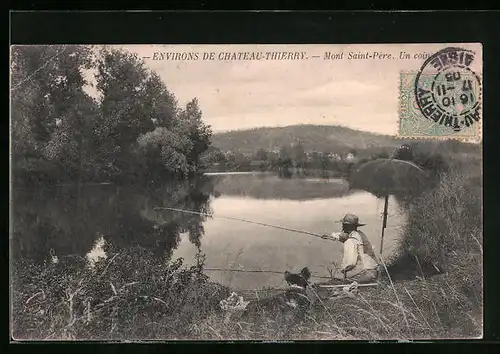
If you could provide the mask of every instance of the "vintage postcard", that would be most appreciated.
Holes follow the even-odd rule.
[[[483,338],[482,103],[482,45],[478,43],[399,44],[299,45],[21,45],[11,46],[11,223],[10,246],[11,278],[11,336],[14,341],[107,340],[148,341],[199,340],[245,340],[268,341],[320,340],[406,340]]]

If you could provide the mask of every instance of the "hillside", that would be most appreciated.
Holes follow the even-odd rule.
[[[247,130],[242,130],[226,132],[214,134],[213,139],[213,146],[225,151],[232,150],[238,150],[244,153],[253,153],[262,148],[269,150],[279,149],[281,146],[293,144],[300,142],[304,147],[306,151],[316,151],[347,152],[351,149],[364,149],[380,147],[385,147],[392,148],[400,145],[404,142],[387,135],[382,135],[350,129],[345,127],[337,126],[305,125],[293,125],[295,126],[277,127],[264,127]]]

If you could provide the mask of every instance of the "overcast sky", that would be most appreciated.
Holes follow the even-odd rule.
[[[225,61],[205,61],[159,60],[145,59],[146,66],[158,73],[182,105],[194,97],[198,97],[204,120],[216,131],[252,128],[262,126],[283,126],[310,123],[314,124],[341,125],[356,129],[386,134],[394,134],[397,128],[398,114],[398,78],[401,71],[417,71],[425,59],[412,59],[416,53],[432,54],[450,44],[437,44],[409,45],[394,44],[390,45],[198,45],[173,45],[167,46],[140,45],[122,46],[127,50],[137,53],[139,57],[153,56],[155,52],[198,52],[201,56],[203,52],[290,51],[307,52],[307,56],[321,56],[305,60],[245,61],[241,60]],[[348,52],[367,52],[371,54],[375,51],[389,53],[398,58],[401,51],[409,52],[411,59],[383,59],[347,60]],[[480,75],[482,66],[481,45],[454,45],[476,51],[476,61],[473,68]],[[344,60],[323,60],[325,52],[339,53],[344,52]]]

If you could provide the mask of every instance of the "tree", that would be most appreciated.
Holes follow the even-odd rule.
[[[268,157],[268,153],[265,149],[261,148],[256,152],[255,158],[256,157],[257,160],[266,161],[267,161]]]
[[[303,167],[307,159],[307,156],[305,152],[304,146],[299,142],[299,143],[294,145],[292,148],[292,158],[294,161],[297,167]]]
[[[97,83],[96,87],[100,95],[100,116],[99,133],[102,151],[107,158],[106,164],[112,163],[121,171],[125,170],[130,153],[130,149],[140,135],[152,131],[155,127],[151,114],[155,106],[148,106],[144,104],[161,93],[162,86],[149,83],[149,77],[143,63],[132,54],[120,50],[103,48],[99,52],[96,61],[97,70],[96,79]],[[145,103],[144,98],[148,98]]]
[[[87,46],[61,45],[53,46],[16,46],[12,48],[11,58],[11,105],[13,168],[18,172],[24,173],[42,169],[46,172],[57,172],[53,169],[65,171],[59,176],[68,176],[81,170],[85,163],[84,158],[90,156],[85,143],[85,136],[89,134],[89,122],[96,109],[95,103],[84,90],[84,86],[88,84],[83,71],[91,67],[91,48]],[[50,167],[54,171],[47,171]]]
[[[12,48],[12,148],[15,173],[42,175],[56,180],[64,178],[70,180],[119,178],[136,175],[144,164],[160,166],[173,175],[186,177],[190,174],[197,171],[201,156],[210,145],[211,129],[202,122],[202,113],[195,98],[183,108],[179,108],[175,98],[158,75],[145,68],[144,63],[133,54],[123,50],[104,48],[97,50],[88,46],[17,46]],[[89,82],[94,72],[96,97],[87,93]]]
[[[143,62],[133,54],[118,50],[103,49],[100,53],[98,64],[97,86],[102,96],[101,105],[101,133],[104,155],[121,170],[135,170],[135,164],[131,165],[130,155],[136,152],[136,164],[144,156],[149,165],[161,166],[171,174],[186,177],[197,170],[201,155],[210,146],[211,130],[202,122],[202,114],[196,98],[192,100],[183,108],[178,107],[176,99],[157,74],[146,69]]]
[[[312,169],[322,169],[321,156],[317,151],[315,151],[311,153],[311,165]]]
[[[163,127],[159,127],[154,130],[141,135],[137,140],[139,148],[140,158],[144,159],[148,171],[160,167],[167,171],[172,175],[178,174],[185,177],[191,172],[193,168],[189,163],[186,153],[191,149],[191,142],[188,137]]]
[[[222,164],[226,163],[226,157],[223,152],[219,149],[212,146],[210,146],[205,152],[201,154],[200,159],[200,166],[205,168],[209,167],[214,164]]]
[[[329,152],[325,151],[326,152],[322,152],[320,158],[321,164],[324,174],[330,169],[331,163],[329,156]]]
[[[210,127],[204,124],[202,120],[202,113],[199,107],[197,97],[188,102],[184,109],[180,111],[179,116],[179,124],[178,122],[179,133],[189,137],[192,144],[189,151],[187,153],[188,164],[196,171],[196,167],[199,163],[199,159],[202,153],[210,147],[212,133]]]

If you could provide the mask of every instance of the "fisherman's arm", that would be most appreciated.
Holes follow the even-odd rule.
[[[342,232],[334,232],[328,235],[329,234],[326,234],[322,235],[322,238],[334,241],[339,241],[339,239],[342,234]]]

